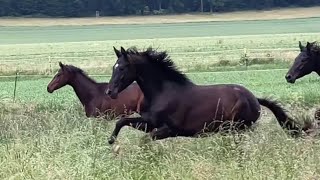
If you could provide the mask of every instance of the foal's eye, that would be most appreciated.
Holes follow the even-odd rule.
[[[122,71],[125,69],[122,67],[120,67],[119,70]]]

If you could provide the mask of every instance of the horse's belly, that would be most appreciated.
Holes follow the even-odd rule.
[[[256,121],[259,116],[259,110],[260,106],[254,103],[252,104],[248,103],[248,99],[246,98],[231,95],[227,96],[223,94],[219,95],[209,95],[202,97],[193,96],[188,102],[183,102],[179,105],[187,107],[183,120],[181,122],[182,127],[187,130],[191,130],[199,132],[205,128],[216,128],[222,124],[232,121],[236,122],[240,120],[251,121]]]

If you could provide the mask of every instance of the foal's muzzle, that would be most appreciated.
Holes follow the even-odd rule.
[[[53,93],[53,89],[52,89],[48,86],[47,85],[47,90],[49,93]]]

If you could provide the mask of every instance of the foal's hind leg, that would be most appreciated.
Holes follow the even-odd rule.
[[[126,126],[135,125],[139,125],[137,124],[141,123],[141,127],[140,125],[139,130],[144,129],[142,128],[146,129],[147,132],[151,132],[150,131],[155,128],[154,127],[148,120],[144,119],[141,117],[131,118],[127,118],[123,117],[118,121],[116,123],[115,128],[110,138],[109,139],[109,144],[113,144],[119,133],[122,127]]]

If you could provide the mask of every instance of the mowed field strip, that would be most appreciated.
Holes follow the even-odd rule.
[[[224,13],[191,14],[171,15],[142,16],[135,16],[119,17],[115,16],[111,17],[101,17],[97,18],[93,17],[87,18],[11,18],[13,17],[5,18],[0,18],[0,26],[47,26],[90,25],[101,25],[124,24],[160,24],[177,23],[200,22],[225,21],[233,21],[254,20],[287,19],[302,18],[319,17],[320,7],[309,7],[307,8],[285,8],[269,10],[232,12]]]
[[[203,70],[207,71],[214,70],[216,62],[225,61],[229,61],[235,65],[240,59],[244,52],[244,48],[247,48],[249,56],[253,58],[272,58],[275,60],[292,61],[298,51],[298,41],[311,41],[316,40],[319,35],[320,23],[320,18],[310,18],[308,19],[274,20],[264,21],[248,21],[226,22],[192,23],[146,25],[82,26],[71,26],[31,27],[0,27],[0,37],[2,40],[0,43],[0,54],[1,58],[0,71],[3,75],[13,74],[17,71],[21,71],[29,74],[47,74],[49,70],[54,68],[58,61],[62,61],[66,63],[71,63],[87,70],[91,73],[109,73],[114,60],[114,54],[112,50],[112,46],[122,46],[126,47],[135,46],[139,48],[146,48],[151,46],[160,50],[167,50],[177,64],[185,71],[192,71]],[[282,65],[281,68],[286,67],[289,65]]]

